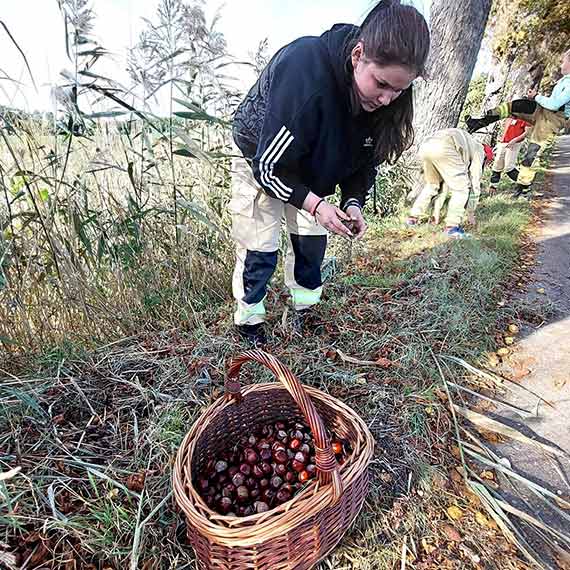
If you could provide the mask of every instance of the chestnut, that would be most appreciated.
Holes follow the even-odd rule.
[[[245,461],[251,465],[252,465],[258,462],[259,458],[258,454],[253,449],[249,448],[244,451],[245,457]]]
[[[287,501],[291,498],[291,493],[283,489],[279,489],[279,490],[276,495],[276,499],[279,503],[283,503]]]
[[[269,507],[266,502],[260,501],[256,501],[253,506],[257,514],[258,513],[263,513],[269,511]]]
[[[293,439],[303,440],[303,435],[302,431],[298,430],[294,430],[290,432],[290,438]]]
[[[237,493],[237,497],[238,501],[242,502],[246,502],[249,498],[249,491],[246,486],[241,485],[243,486],[238,487],[236,491]]]
[[[289,443],[289,448],[294,451],[296,451],[300,448],[301,444],[301,440],[296,438],[293,438]]]
[[[300,462],[296,460],[293,460],[292,465],[292,467],[295,471],[300,472],[304,470],[305,470],[305,464],[304,462]]]
[[[306,463],[307,461],[307,455],[301,451],[300,451],[296,453],[295,452],[294,460],[299,462],[302,463]]]
[[[232,507],[232,500],[227,497],[223,497],[219,500],[218,504],[221,511],[225,514],[229,512]]]
[[[280,477],[276,475],[275,476],[271,478],[270,484],[273,489],[278,489],[283,483],[283,479]]]
[[[288,455],[285,451],[281,450],[279,450],[273,452],[273,457],[276,463],[280,463],[282,464],[286,463],[288,459]]]
[[[311,476],[306,469],[302,471],[298,474],[299,482],[304,483],[308,481],[311,477]]]
[[[277,475],[283,477],[287,472],[287,468],[285,464],[281,463],[276,463],[273,468],[275,475]]]
[[[228,472],[228,474],[232,479],[234,475],[239,472],[239,467],[235,465],[233,465],[229,467]]]
[[[261,450],[259,455],[261,460],[262,461],[267,462],[271,460],[272,458],[272,453],[271,449],[265,449]]]
[[[285,481],[288,483],[293,483],[296,481],[297,477],[296,473],[293,471],[287,471],[287,472],[285,475]]]
[[[238,487],[243,485],[246,479],[245,475],[238,471],[232,478],[232,482],[235,487]]]

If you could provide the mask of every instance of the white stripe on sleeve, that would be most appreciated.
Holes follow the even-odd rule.
[[[285,185],[273,172],[274,167],[294,139],[294,137],[284,125],[267,148],[262,156],[260,160],[260,172],[261,180],[267,187],[273,191],[278,198],[286,202],[291,196],[293,189]]]

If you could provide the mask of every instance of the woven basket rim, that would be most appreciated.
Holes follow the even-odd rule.
[[[205,534],[214,536],[217,543],[232,547],[249,546],[283,534],[284,525],[290,529],[299,526],[309,517],[332,505],[333,499],[332,484],[322,488],[316,481],[301,493],[286,503],[267,512],[246,517],[229,517],[220,515],[209,509],[192,485],[185,468],[191,462],[195,445],[202,432],[229,406],[237,405],[223,396],[212,403],[194,423],[181,444],[177,454],[172,476],[175,500],[187,519],[188,523],[197,527]],[[346,489],[369,466],[374,450],[374,439],[368,427],[359,415],[345,403],[319,389],[303,385],[310,397],[350,419],[359,437],[350,462],[340,472],[343,485]],[[243,398],[252,393],[279,390],[286,390],[281,383],[272,382],[249,385],[242,390]]]

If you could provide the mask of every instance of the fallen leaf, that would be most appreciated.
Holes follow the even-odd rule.
[[[384,357],[381,357],[377,358],[376,363],[381,367],[385,369],[390,368],[394,363],[388,359]]]
[[[325,349],[324,354],[325,358],[332,360],[335,360],[338,356],[338,354],[336,350],[332,349]]]
[[[495,353],[490,353],[488,356],[488,364],[493,367],[495,367],[499,365],[500,361],[499,356]]]
[[[518,381],[527,376],[530,374],[530,370],[527,368],[522,367],[518,365],[513,368],[513,371],[511,375],[510,373],[510,379],[514,381]]]
[[[363,360],[353,357],[347,355],[340,350],[336,350],[338,355],[342,361],[357,365],[366,366],[379,366],[383,368],[387,368],[395,364],[393,362],[383,357],[379,357],[377,360],[373,361],[367,360]]]
[[[454,505],[448,508],[447,511],[448,516],[453,520],[457,520],[461,519],[463,515],[463,511],[458,507]]]
[[[492,471],[486,470],[484,471],[482,471],[480,475],[481,478],[487,480],[495,480],[495,475]]]
[[[510,324],[508,327],[508,332],[510,332],[512,334],[518,334],[519,330],[519,328],[518,326],[514,324]]]
[[[546,293],[546,292],[544,288],[538,288],[537,291],[537,293],[545,295]]]
[[[510,345],[512,345],[513,344],[515,339],[514,338],[510,336],[507,336],[504,338],[505,344]]]
[[[555,387],[559,389],[563,388],[567,383],[567,379],[556,378],[554,382]]]
[[[422,538],[421,541],[421,545],[423,550],[429,555],[433,553],[436,549],[436,547],[428,542],[426,538]]]
[[[64,570],[77,570],[77,562],[74,557],[72,551],[67,551],[65,555],[69,558],[65,561]]]
[[[462,540],[461,534],[454,527],[450,525],[446,525],[442,527],[442,530],[446,536],[448,540],[456,542],[461,542]]]
[[[479,512],[478,511],[475,515],[476,522],[480,525],[486,527],[490,526],[489,525],[489,520],[483,513]]]
[[[454,468],[451,472],[451,479],[456,483],[461,483],[463,480],[463,478],[461,474],[455,469]]]
[[[508,348],[504,347],[497,349],[497,354],[502,357],[506,356],[510,354],[510,350]]]
[[[142,492],[145,483],[146,475],[145,471],[141,471],[141,472],[130,475],[127,479],[125,484],[129,490],[137,492]]]
[[[385,483],[391,483],[393,480],[393,475],[389,473],[381,473],[380,475],[380,479]]]
[[[49,551],[43,540],[38,543],[31,558],[29,562],[30,567],[41,566],[43,562],[47,560],[49,553]]]

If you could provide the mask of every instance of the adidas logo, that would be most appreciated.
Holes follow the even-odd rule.
[[[364,145],[362,146],[367,147],[372,147],[373,145],[373,138],[371,137],[367,137],[365,140]]]

